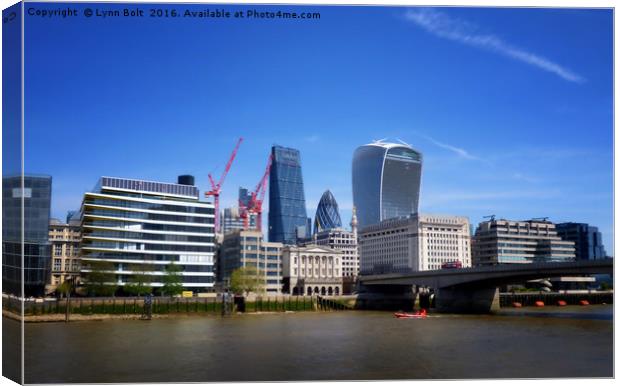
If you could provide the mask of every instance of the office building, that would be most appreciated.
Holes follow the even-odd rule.
[[[325,231],[335,228],[342,228],[342,223],[338,209],[338,205],[332,193],[328,190],[323,193],[323,194],[318,204],[315,216],[314,225],[314,233]]]
[[[556,229],[558,236],[563,240],[575,242],[575,252],[576,260],[592,260],[605,259],[607,256],[602,240],[602,236],[597,227],[582,223],[574,223],[570,222],[564,223],[556,224]]]
[[[83,220],[81,252],[82,261],[81,276],[90,271],[86,267],[90,261],[106,261],[113,264],[117,285],[122,286],[130,283],[135,274],[144,271],[152,278],[151,287],[162,287],[165,267],[172,263],[181,265],[182,284],[185,289],[197,292],[211,291],[214,284],[214,208],[212,203],[199,201],[199,192],[197,186],[111,177],[102,177],[92,192],[85,193],[82,205]]]
[[[272,242],[280,242],[286,244],[296,244],[299,227],[304,226],[305,237],[309,237],[311,230],[307,221],[306,207],[302,175],[300,154],[298,150],[279,146],[272,146],[272,161],[269,178],[269,192],[268,239]]]
[[[293,295],[321,295],[325,296],[338,295],[342,294],[342,260],[343,252],[338,250],[323,246],[311,245],[305,246],[284,246],[282,253],[282,260],[284,276],[284,292]]]
[[[221,221],[221,228],[223,234],[229,233],[235,230],[244,230],[244,220],[241,216],[239,208],[235,207],[225,208],[222,214]],[[248,230],[257,229],[257,217],[256,213],[247,213],[248,219]]]
[[[36,175],[17,176],[3,177],[2,216],[2,250],[3,292],[19,296],[43,296],[49,279],[51,267],[51,245],[49,241],[48,230],[50,220],[51,192],[52,177],[48,176]]]
[[[360,270],[362,274],[404,273],[428,270],[441,269],[444,263],[458,263],[462,267],[472,267],[469,231],[469,220],[465,217],[441,215],[419,214],[411,216],[385,220],[378,224],[371,225],[362,229],[359,234]]]
[[[418,213],[418,206],[421,180],[422,154],[405,144],[389,143],[378,141],[357,148],[354,153],[352,165],[352,179],[353,201],[356,208],[360,229],[387,219],[408,216]]]
[[[254,267],[264,276],[265,284],[265,292],[269,294],[280,294],[282,289],[282,243],[268,242],[264,241],[262,233],[254,230],[250,231],[236,230],[224,235],[219,250],[219,270],[218,274],[223,282],[223,287],[227,288],[232,274],[236,269],[249,266]]]
[[[51,244],[52,257],[51,276],[47,293],[52,292],[63,282],[68,281],[75,285],[79,285],[80,281],[80,269],[79,246],[81,238],[81,225],[78,219],[75,218],[75,213],[71,213],[66,217],[70,220],[67,224],[55,219],[51,219],[49,226],[49,240]]]
[[[473,249],[473,265],[507,264],[541,262],[562,262],[575,260],[575,243],[571,241],[564,241],[558,235],[554,224],[546,220],[540,220],[534,219],[526,221],[515,221],[495,218],[478,224],[474,238]]]

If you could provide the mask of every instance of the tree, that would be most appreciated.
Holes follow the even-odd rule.
[[[233,271],[230,280],[230,290],[235,294],[242,295],[246,295],[251,292],[259,293],[264,291],[265,281],[263,272],[255,267],[249,266],[241,267]]]
[[[164,285],[161,291],[165,295],[172,296],[181,294],[183,290],[181,273],[182,269],[179,265],[172,263],[167,265],[165,269],[165,274],[163,278]]]
[[[72,286],[69,280],[65,280],[56,288],[56,292],[62,296],[66,298],[69,293],[71,292],[72,288]]]
[[[133,264],[128,267],[134,273],[129,278],[127,283],[124,287],[125,292],[136,296],[140,296],[144,294],[148,294],[152,292],[152,288],[151,284],[152,278],[152,274],[153,268],[151,264]]]
[[[85,269],[88,270],[82,277],[86,287],[87,292],[89,296],[112,296],[118,287],[115,283],[116,279],[114,272],[115,268],[113,263],[106,261],[83,261],[82,264]]]

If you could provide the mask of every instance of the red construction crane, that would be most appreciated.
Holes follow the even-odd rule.
[[[213,180],[211,173],[207,174],[211,185],[211,190],[206,192],[205,193],[205,197],[214,196],[215,216],[215,232],[219,234],[220,226],[219,199],[221,188],[228,173],[235,158],[240,145],[244,138],[240,137],[233,151],[217,184]]]
[[[247,206],[240,201],[239,203],[240,215],[244,222],[244,229],[248,229],[249,218],[252,214],[256,214],[256,226],[258,231],[261,231],[262,227],[262,205],[265,193],[268,183],[268,178],[272,162],[272,155],[269,154],[267,166],[261,179],[252,193]]]

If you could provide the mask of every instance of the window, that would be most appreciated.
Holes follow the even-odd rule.
[[[54,245],[54,256],[62,256],[62,246],[61,244],[58,244]]]

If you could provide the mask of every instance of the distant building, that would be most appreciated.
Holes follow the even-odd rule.
[[[343,252],[323,246],[311,245],[302,247],[296,246],[285,246],[282,252],[282,256],[284,279],[284,292],[293,295],[325,295],[329,296],[342,294],[342,260]]]
[[[50,218],[52,177],[48,176],[32,175],[3,177],[2,214],[2,250],[3,292],[21,296],[23,283],[24,296],[44,296],[45,286],[48,283],[51,269],[51,245],[49,239],[49,224]]]
[[[80,223],[74,220],[75,213],[74,213],[68,217],[71,223],[64,223],[55,219],[50,220],[49,229],[49,240],[52,245],[52,255],[51,278],[49,285],[49,292],[54,291],[62,282],[69,281],[76,285],[80,283],[80,269],[79,246],[81,238],[81,230]]]
[[[359,233],[360,267],[361,274],[404,273],[440,269],[444,263],[459,262],[462,267],[468,267],[472,266],[469,230],[469,222],[467,217],[419,214],[411,216],[385,220],[380,223],[363,228]]]
[[[356,207],[360,229],[387,219],[408,216],[418,213],[418,206],[421,180],[422,154],[405,144],[389,143],[378,141],[357,148],[353,156],[352,169],[352,180],[353,202]]]
[[[162,287],[165,266],[173,263],[181,266],[182,284],[185,289],[200,292],[211,291],[214,285],[214,208],[212,203],[199,201],[199,192],[197,186],[111,177],[101,177],[93,191],[85,193],[82,205],[83,220],[81,252],[82,262],[81,275],[88,272],[87,263],[91,261],[105,261],[114,264],[117,285],[123,286],[129,283],[136,272],[144,272],[152,277],[151,287]],[[188,182],[188,175],[179,182]]]
[[[323,193],[323,194],[317,207],[314,223],[314,233],[318,233],[324,231],[342,227],[342,223],[339,212],[337,203],[332,193],[328,190]]]
[[[516,221],[501,219],[494,219],[478,224],[474,238],[473,261],[474,265],[482,265],[542,262],[559,262],[575,260],[575,243],[571,241],[563,241],[558,235],[554,224],[545,220]]]
[[[222,214],[221,222],[221,228],[223,234],[229,233],[235,230],[240,230],[244,229],[244,219],[240,215],[239,208],[235,207],[225,208]],[[248,213],[248,230],[256,229],[257,225],[256,220],[258,216],[254,213]]]
[[[268,239],[272,242],[280,242],[286,244],[296,244],[298,227],[305,226],[305,237],[309,237],[311,231],[307,220],[306,207],[302,174],[300,154],[298,150],[279,146],[272,146],[272,161],[269,178],[269,190]]]
[[[573,241],[575,244],[575,252],[576,260],[592,260],[605,259],[607,256],[602,240],[602,236],[597,227],[582,223],[575,223],[570,222],[564,223],[556,224],[556,229],[558,236],[567,241]]]
[[[279,294],[282,290],[282,251],[283,243],[264,242],[262,233],[254,230],[250,231],[236,230],[224,235],[219,252],[219,273],[224,284],[222,285],[226,288],[233,272],[238,268],[250,266],[255,267],[264,275],[265,281],[265,291],[269,294]]]

